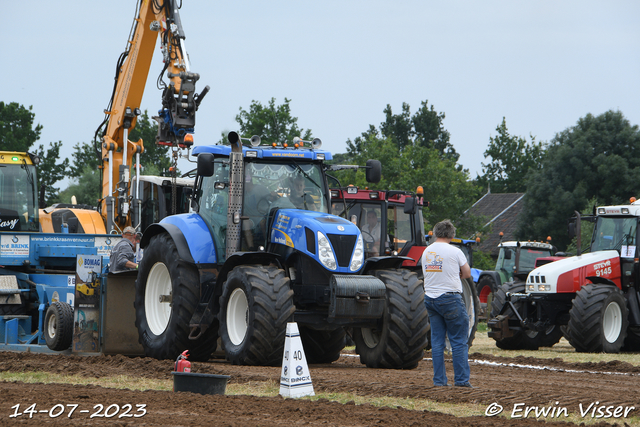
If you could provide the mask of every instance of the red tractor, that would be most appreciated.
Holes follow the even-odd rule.
[[[422,187],[418,187],[415,193],[397,190],[379,191],[350,186],[331,189],[332,213],[347,218],[360,228],[365,245],[365,260],[386,254],[406,257],[402,267],[416,271],[422,279],[422,269],[420,263],[421,256],[427,246],[422,209],[424,204]],[[473,341],[477,327],[479,304],[475,285],[472,279],[462,280],[463,296],[469,317],[469,346]]]

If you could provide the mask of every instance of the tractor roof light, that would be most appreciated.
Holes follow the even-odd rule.
[[[372,199],[379,199],[379,195],[377,191],[375,191],[370,193],[369,194],[369,198]]]
[[[338,198],[340,195],[339,190],[331,190],[331,198]]]
[[[416,190],[416,195],[418,196],[422,196],[424,195],[424,191],[422,186],[418,186]]]
[[[629,214],[629,209],[625,207],[622,207],[621,209],[621,213],[624,214]]]
[[[357,194],[358,192],[358,188],[352,185],[351,185],[347,187],[347,194]]]
[[[183,140],[184,145],[188,146],[192,146],[194,143],[194,139],[193,134],[189,133],[186,133]]]
[[[605,208],[598,208],[597,211],[597,213],[601,215],[601,214],[605,214],[606,213]]]
[[[631,197],[630,199],[630,203],[633,204],[635,202],[636,202],[637,199],[635,197]]]

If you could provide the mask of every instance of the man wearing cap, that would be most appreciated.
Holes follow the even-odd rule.
[[[133,227],[128,226],[123,230],[122,237],[124,238],[113,247],[110,257],[110,265],[109,270],[113,273],[138,269],[138,264],[134,262],[136,237],[136,231]]]

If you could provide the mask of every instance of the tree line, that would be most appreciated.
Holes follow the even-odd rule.
[[[549,142],[538,142],[533,134],[527,138],[510,134],[504,117],[489,140],[482,164],[482,173],[473,177],[459,162],[459,155],[450,141],[450,134],[445,127],[445,113],[437,111],[426,99],[412,115],[409,104],[403,103],[400,113],[395,113],[389,104],[383,110],[385,120],[378,125],[371,125],[358,136],[346,141],[346,152],[334,154],[333,163],[363,164],[370,158],[381,160],[383,166],[380,184],[367,184],[363,170],[338,171],[335,175],[343,185],[351,184],[380,190],[395,189],[412,191],[422,185],[428,206],[424,211],[427,228],[446,217],[453,220],[458,228],[460,237],[468,238],[479,232],[487,232],[481,228],[487,220],[465,214],[468,208],[489,189],[493,193],[520,192],[526,193],[523,213],[516,234],[517,238],[526,240],[551,234],[558,249],[565,249],[571,242],[567,232],[568,221],[575,211],[590,210],[593,203],[608,204],[627,203],[630,196],[636,196],[635,183],[640,176],[640,136],[638,125],[632,125],[620,111],[608,111],[597,116],[590,114],[578,119],[577,123],[559,132]],[[73,194],[79,202],[94,205],[100,197],[101,187],[99,168],[102,162],[99,142],[76,142],[71,159],[60,159],[61,141],[33,146],[40,138],[43,125],[35,124],[35,112],[17,103],[0,103],[0,146],[7,151],[32,151],[43,159],[38,171],[40,182],[47,183],[45,197],[48,204],[59,202],[69,203]],[[254,100],[246,111],[241,106],[235,120],[242,136],[260,135],[264,141],[291,141],[295,135],[307,140],[313,139],[312,130],[299,128],[297,117],[292,116],[289,99],[279,106],[273,97],[265,106]],[[130,134],[130,140],[143,139],[146,143],[141,162],[146,175],[165,175],[171,163],[169,149],[155,144],[156,127],[145,111]],[[54,185],[67,176],[73,179],[68,188],[61,190]]]

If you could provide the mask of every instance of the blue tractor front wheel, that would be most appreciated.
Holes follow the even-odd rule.
[[[295,308],[293,302],[293,292],[290,286],[290,281],[283,270],[275,267],[256,265],[234,267],[228,276],[222,290],[220,319],[220,338],[227,359],[234,364],[247,365],[265,365],[278,366],[282,360],[287,323],[292,321]]]

